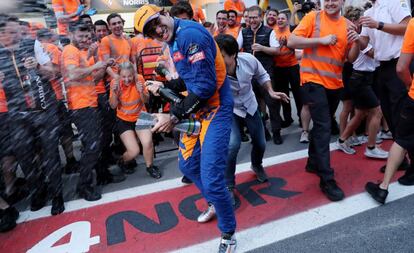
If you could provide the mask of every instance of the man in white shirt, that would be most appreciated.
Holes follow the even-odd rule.
[[[409,5],[406,0],[372,0],[373,4],[372,8],[368,9],[360,19],[360,24],[362,25],[361,40],[361,48],[365,48],[369,42],[373,46],[375,53],[374,57],[380,64],[378,71],[379,98],[383,114],[390,128],[392,134],[395,134],[395,129],[398,123],[401,106],[401,102],[407,94],[405,85],[398,77],[396,71],[396,66],[399,57],[404,35],[408,22],[411,18]]]

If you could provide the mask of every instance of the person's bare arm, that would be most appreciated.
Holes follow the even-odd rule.
[[[100,61],[95,64],[89,67],[80,67],[73,65],[71,65],[67,66],[68,76],[69,81],[75,81],[80,80],[87,77],[88,76],[93,74],[93,72],[101,69],[105,69],[106,65],[104,62]]]
[[[405,17],[400,23],[397,24],[385,23],[381,31],[394,35],[404,35],[408,23],[411,18],[410,16]],[[379,21],[375,20],[372,18],[368,16],[364,16],[359,19],[359,23],[360,22],[362,26],[367,27],[373,29],[378,29],[379,25]]]
[[[414,54],[408,53],[401,53],[396,68],[397,74],[398,76],[403,82],[407,87],[407,88],[411,86],[412,81],[412,77],[410,71],[410,67],[409,67],[414,55]]]
[[[287,45],[289,48],[298,49],[317,47],[321,45],[335,45],[337,41],[337,39],[335,35],[328,35],[324,37],[320,38],[307,38],[298,36],[292,33],[289,37],[288,40]]]
[[[278,47],[269,47],[265,46],[256,43],[252,45],[252,50],[255,52],[263,52],[269,55],[279,55],[280,53],[280,48]]]
[[[349,43],[352,43],[352,45],[348,52],[347,57],[348,61],[351,63],[352,63],[358,58],[360,51],[360,44],[359,40],[360,38],[357,32],[353,30],[349,30],[347,34],[347,38]]]

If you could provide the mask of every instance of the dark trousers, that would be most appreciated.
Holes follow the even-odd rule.
[[[98,94],[98,109],[101,127],[102,131],[101,140],[101,148],[102,152],[100,157],[98,166],[97,171],[98,177],[102,173],[103,175],[107,173],[107,169],[109,165],[108,162],[112,155],[111,148],[112,138],[112,134],[114,126],[115,120],[115,112],[110,107],[107,93]]]
[[[310,139],[308,151],[308,165],[317,170],[321,180],[326,181],[330,180],[334,178],[334,173],[330,165],[330,152],[329,148],[331,132],[331,111],[334,111],[339,101],[340,90],[330,90],[326,89],[321,85],[314,83],[305,83],[303,87],[304,95],[304,103],[309,106],[311,117],[313,121],[313,127],[310,133]]]
[[[399,120],[399,116],[401,112],[402,104],[404,99],[407,95],[407,89],[403,83],[397,75],[396,70],[396,65],[398,61],[398,58],[388,61],[382,62],[378,70],[379,99],[381,104],[381,107],[384,117],[386,120],[392,133],[394,134]]]
[[[101,130],[98,109],[96,108],[87,107],[87,108],[72,110],[72,119],[76,126],[78,130],[80,139],[82,144],[82,153],[80,161],[80,178],[78,188],[81,190],[87,187],[93,186],[93,169],[97,169],[96,168],[101,152]]]
[[[253,116],[247,114],[245,118],[242,118],[234,114],[233,113],[233,118],[231,131],[229,145],[229,154],[227,160],[227,166],[225,174],[226,183],[227,187],[232,188],[235,186],[235,174],[237,158],[241,143],[240,125],[246,125],[252,139],[251,160],[252,166],[258,166],[262,165],[263,156],[265,151],[266,143],[263,124],[261,119],[259,110],[257,110]]]
[[[280,110],[281,104],[279,100],[275,100],[271,98],[266,90],[254,80],[252,81],[253,85],[253,89],[255,93],[257,102],[260,106],[260,101],[264,100],[267,107],[268,107],[269,111],[269,117],[271,125],[271,128],[272,132],[280,131],[281,127],[281,123]],[[267,112],[265,111],[260,113],[264,114],[263,115]],[[263,120],[264,125],[265,125],[265,121]],[[259,105],[259,111],[261,109]]]
[[[46,181],[49,186],[48,193],[49,191],[51,198],[62,192],[62,167],[61,167],[58,147],[59,143],[59,124],[57,114],[57,108],[53,107],[43,111],[13,113],[10,117],[10,128],[13,144],[13,152],[25,175],[29,187],[34,194]],[[40,153],[40,159],[38,163],[36,160],[36,156]]]
[[[66,159],[74,157],[73,156],[73,142],[74,134],[72,128],[70,114],[63,101],[63,100],[57,102],[57,113],[59,120],[59,134],[60,142],[63,148],[66,158]]]
[[[294,97],[295,103],[297,110],[297,115],[300,120],[300,114],[302,107],[302,100],[300,88],[300,78],[299,65],[295,65],[290,67],[274,67],[274,71],[275,85],[276,91],[282,92],[289,96],[289,83]],[[292,119],[291,112],[291,103],[282,103],[283,117],[285,121]]]

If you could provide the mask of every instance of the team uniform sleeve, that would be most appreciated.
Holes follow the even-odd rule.
[[[409,23],[406,30],[402,47],[401,52],[401,53],[405,53],[410,54],[414,53],[414,19],[411,19]]]
[[[315,20],[316,13],[314,12],[312,12],[303,17],[303,18],[299,24],[295,29],[292,33],[298,36],[308,38],[312,36]]]
[[[243,41],[242,28],[239,32],[237,39],[237,44],[238,42],[239,51],[242,47],[243,45]]]
[[[269,42],[270,47],[280,47],[280,45],[279,41],[278,41],[275,33],[274,30],[273,30],[270,35]]]
[[[202,33],[195,29],[186,29],[181,32],[180,37],[177,41],[178,43],[178,47],[190,66],[190,71],[182,77],[186,84],[188,91],[196,95],[200,98],[206,100],[213,96],[217,88],[216,80],[215,57],[217,52],[215,45],[207,35]],[[196,35],[197,32],[200,35]]]
[[[401,0],[397,1],[389,1],[390,8],[389,12],[394,22],[398,24],[399,23],[405,18],[409,16],[411,16],[411,11],[406,0]]]

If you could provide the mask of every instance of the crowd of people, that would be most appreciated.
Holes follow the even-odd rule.
[[[124,20],[119,13],[110,13],[105,20],[92,21],[90,4],[71,3],[68,7],[65,0],[52,1],[59,31],[26,22],[8,14],[0,13],[0,148],[2,175],[2,193],[0,199],[0,232],[13,229],[20,213],[12,206],[23,199],[29,199],[31,212],[39,210],[52,201],[51,215],[58,215],[64,211],[62,174],[80,173],[77,188],[78,196],[88,201],[100,200],[101,194],[98,185],[121,182],[137,168],[136,158],[142,153],[148,175],[155,179],[162,178],[162,170],[154,164],[154,148],[161,132],[171,132],[175,124],[190,117],[200,122],[200,135],[181,134],[178,142],[179,168],[184,175],[182,182],[195,184],[208,203],[208,208],[198,218],[198,222],[207,222],[216,216],[222,236],[218,252],[234,252],[237,243],[234,234],[236,228],[234,191],[237,156],[241,143],[252,140],[251,167],[260,182],[266,182],[268,178],[262,163],[267,141],[272,140],[275,145],[283,145],[282,129],[293,125],[292,106],[295,106],[302,131],[299,142],[308,144],[308,159],[305,170],[320,177],[320,190],[332,201],[341,201],[345,196],[334,177],[329,148],[331,135],[339,135],[336,144],[339,150],[351,155],[356,153],[354,146],[366,144],[364,155],[369,158],[387,159],[387,164],[380,169],[385,172],[383,183],[366,183],[366,191],[378,202],[385,204],[390,182],[397,169],[407,170],[398,180],[402,185],[414,185],[414,90],[410,66],[414,53],[413,22],[408,2],[401,0],[368,0],[364,6],[344,6],[344,0],[311,1],[294,4],[292,12],[280,12],[276,9],[251,6],[247,8],[241,0],[226,0],[223,10],[218,11],[214,22],[207,21],[202,10],[186,1],[176,1],[169,11],[154,5],[144,5],[136,11],[134,19],[134,34],[128,35],[124,30]],[[142,112],[152,113],[158,119],[152,129],[137,129],[136,123]],[[75,159],[73,141],[78,137],[82,145],[80,161]],[[161,87],[181,97],[180,101],[171,101],[162,96]],[[385,139],[395,140],[389,152],[378,146]],[[341,100],[342,106],[338,125],[335,115]],[[116,173],[108,168],[115,164],[122,170]],[[60,144],[64,152],[59,154]]]

